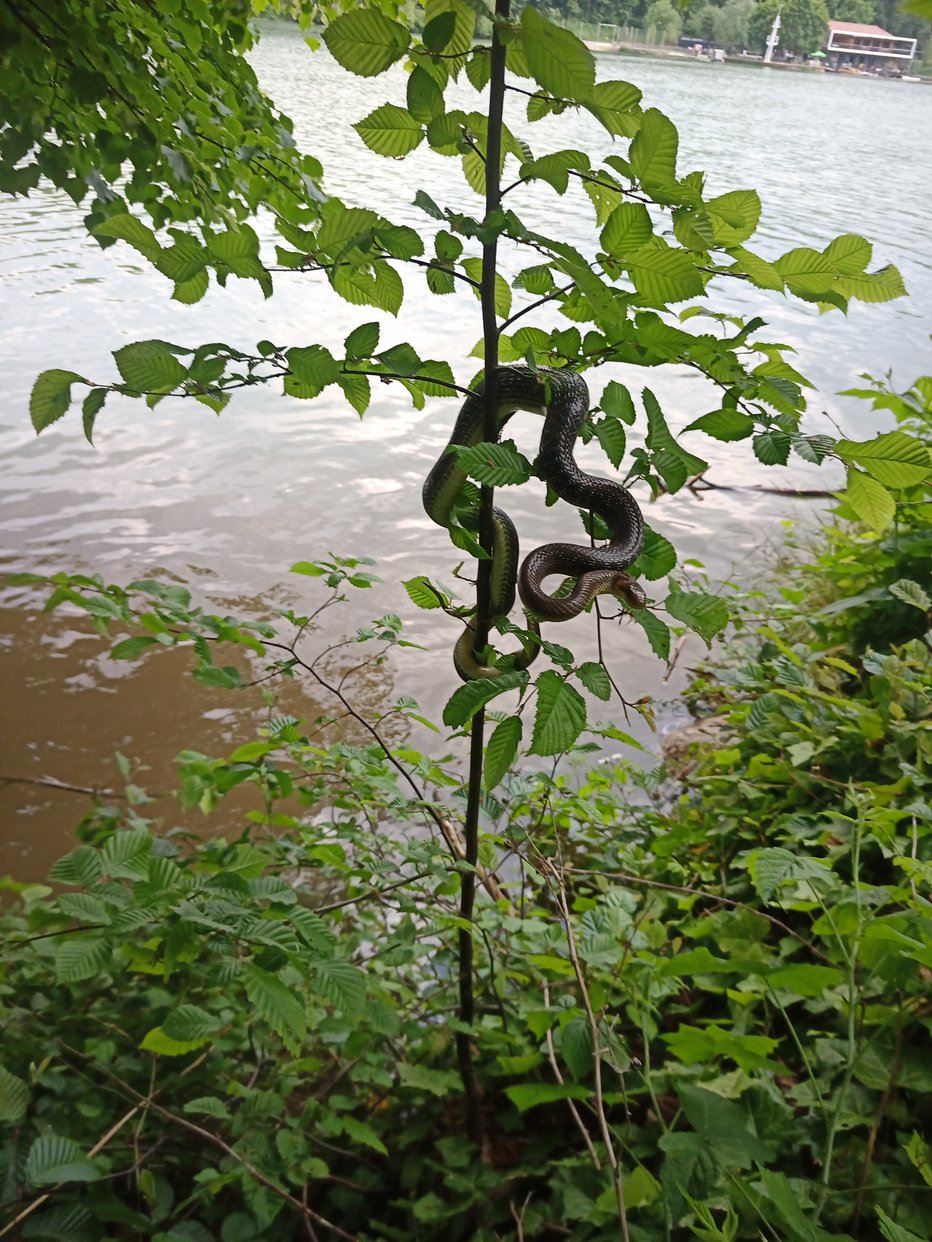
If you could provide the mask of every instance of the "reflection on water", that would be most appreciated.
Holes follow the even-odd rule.
[[[416,413],[404,394],[380,385],[371,410],[361,422],[330,390],[310,404],[256,390],[237,396],[221,418],[174,401],[148,412],[141,404],[112,399],[98,419],[95,449],[82,440],[77,416],[34,439],[26,415],[31,379],[43,368],[64,365],[99,381],[115,374],[110,352],[128,341],[154,337],[185,343],[222,339],[247,348],[264,336],[285,346],[319,341],[335,350],[360,319],[380,320],[383,346],[409,338],[423,357],[447,357],[462,383],[476,370],[469,356],[480,330],[478,305],[469,293],[429,298],[420,273],[409,279],[402,321],[339,301],[319,276],[280,275],[269,303],[254,283],[235,280],[191,308],[170,302],[168,284],[121,245],[103,253],[85,236],[78,212],[56,193],[0,203],[0,294],[5,321],[0,436],[6,468],[0,478],[1,568],[92,570],[119,582],[154,574],[187,580],[204,606],[262,612],[267,606],[309,608],[320,600],[317,581],[287,575],[291,562],[338,553],[375,556],[385,585],[360,595],[326,637],[335,640],[380,612],[400,612],[427,653],[400,654],[366,690],[372,706],[389,699],[392,678],[435,716],[452,686],[449,654],[459,624],[410,607],[400,582],[422,572],[449,582],[456,558],[447,537],[420,510],[420,484],[448,438],[456,403],[435,400]],[[836,233],[855,230],[874,241],[876,262],[900,265],[912,297],[886,306],[854,305],[847,319],[733,283],[718,296],[719,307],[768,318],[773,338],[796,346],[801,369],[815,381],[812,428],[869,434],[863,405],[834,396],[864,371],[893,370],[904,381],[929,364],[927,334],[932,323],[932,259],[926,230],[932,156],[932,91],[901,83],[656,61],[600,58],[600,74],[633,80],[681,126],[680,168],[708,168],[711,192],[755,185],[765,204],[757,250],[771,258],[798,241],[822,247]],[[82,786],[115,784],[114,750],[146,761],[152,789],[169,788],[172,756],[184,745],[221,753],[247,736],[264,710],[259,690],[248,702],[196,686],[182,674],[183,657],[170,655],[136,668],[115,665],[69,621],[40,617],[34,610],[2,612],[5,777],[54,779]],[[299,141],[324,161],[331,193],[377,204],[386,216],[424,231],[426,221],[410,202],[421,184],[437,199],[474,211],[479,203],[457,180],[455,164],[419,150],[400,164],[365,152],[349,125],[387,98],[404,98],[401,69],[375,81],[343,78],[324,54],[311,57],[299,35],[274,25],[256,52],[256,68],[282,108],[295,119]],[[647,520],[718,578],[755,568],[779,534],[781,517],[811,512],[807,505],[745,491],[669,498],[648,509]],[[74,795],[11,783],[1,787],[7,848],[0,869],[39,876],[77,817]],[[665,686],[639,630],[628,625],[604,635],[614,671],[630,697],[674,694],[700,646],[690,642]],[[513,204],[526,221],[591,250],[592,210],[582,196],[557,197],[539,185]],[[711,458],[716,480],[830,486],[838,476],[799,465],[779,478],[752,460],[744,445],[714,445],[696,434],[689,446]],[[511,96],[507,121],[530,138],[536,153],[571,145],[605,156],[612,144],[588,114],[523,125],[520,96]],[[717,404],[707,383],[690,373],[672,367],[646,376],[677,429]],[[527,488],[501,498],[531,544],[570,536],[565,513],[544,508],[542,493]],[[524,414],[512,424],[518,445],[532,455],[540,422]],[[597,650],[590,624],[581,620],[565,636],[588,658]],[[306,717],[320,710],[306,689],[291,687],[287,710]],[[618,378],[638,389],[646,378],[629,368],[610,367],[594,385]],[[604,468],[592,447],[579,452],[583,467]],[[524,255],[505,252],[505,265],[525,264]],[[473,107],[472,88],[461,85],[462,102]]]

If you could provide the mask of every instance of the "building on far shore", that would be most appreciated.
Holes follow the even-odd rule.
[[[838,71],[857,71],[894,76],[909,74],[916,53],[917,39],[898,37],[877,26],[832,20],[828,22],[825,68]]]

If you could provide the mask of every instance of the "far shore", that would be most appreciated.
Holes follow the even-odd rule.
[[[826,70],[819,62],[772,62],[765,64],[761,55],[730,54],[717,60],[705,55],[697,55],[685,48],[660,45],[648,46],[619,42],[584,40],[585,46],[594,52],[652,59],[673,60],[682,63],[692,63],[708,67],[735,66],[800,73],[836,75],[836,71]],[[932,75],[909,74],[901,78],[889,78],[885,80],[932,85]],[[879,75],[842,71],[841,76],[860,77],[876,80]]]

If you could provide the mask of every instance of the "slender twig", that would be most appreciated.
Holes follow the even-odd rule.
[[[325,913],[355,905],[374,898],[378,898],[392,891],[414,883],[429,876],[430,872],[420,872],[417,874],[403,879],[381,888],[373,888],[354,897],[320,906],[313,907],[314,914],[320,914]]]
[[[602,1164],[585,1124],[573,1099],[567,1098],[566,1103],[588,1151],[595,1170],[601,1170]],[[548,1060],[557,1083],[563,1085],[565,1081],[557,1061],[551,1028],[548,1026],[545,1038],[547,1048]],[[545,1007],[550,1008],[550,989],[546,979],[543,983],[543,994]]]
[[[497,328],[500,335],[517,320],[541,306],[572,290],[575,286],[575,281],[561,288],[558,288],[541,297],[515,313]]]
[[[80,786],[61,781],[54,778],[35,778],[0,775],[0,784],[23,784],[44,787],[65,792],[71,792],[96,797],[108,797],[120,799],[125,799],[127,795],[109,788]]]
[[[563,877],[559,872],[555,872],[559,905],[564,924],[568,952],[586,1012],[593,1043],[594,1104],[613,1177],[621,1238],[625,1242],[629,1242],[629,1235],[626,1206],[624,1199],[624,1173],[616,1152],[605,1108],[601,1073],[602,1063],[599,1024],[593,1009],[587,985],[578,954],[573,929],[572,918]]]
[[[86,1153],[90,1159],[103,1150],[113,1137],[136,1116],[143,1113],[152,1105],[153,1093],[150,1085],[150,1092],[147,1097],[136,1093],[139,1102],[110,1127],[105,1133]],[[49,1200],[54,1192],[54,1190],[41,1195],[35,1199],[4,1227],[0,1231],[0,1239],[7,1235]],[[205,1051],[181,1072],[181,1078],[190,1073],[204,1063],[208,1055]]]
[[[347,1232],[306,1205],[277,1183],[218,1135],[159,1105],[155,1100],[140,1093],[130,1084],[99,1063],[95,1067],[122,1091],[137,1101],[139,1107],[146,1106],[169,1122],[196,1135],[222,1150],[245,1170],[250,1176],[318,1225],[329,1230],[347,1242],[358,1242],[356,1236]],[[62,1044],[71,1054],[82,1057],[81,1051]]]
[[[707,900],[751,913],[767,921],[805,946],[809,952],[828,965],[835,966],[834,962],[811,942],[778,918],[745,903],[695,886],[677,885],[649,879],[626,872],[599,872],[568,866],[563,869],[569,874],[590,875],[603,876],[662,890],[699,896]]]

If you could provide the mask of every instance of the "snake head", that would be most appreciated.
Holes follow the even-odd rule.
[[[627,573],[618,573],[612,581],[612,593],[632,610],[641,610],[647,607],[647,597],[640,584]]]

